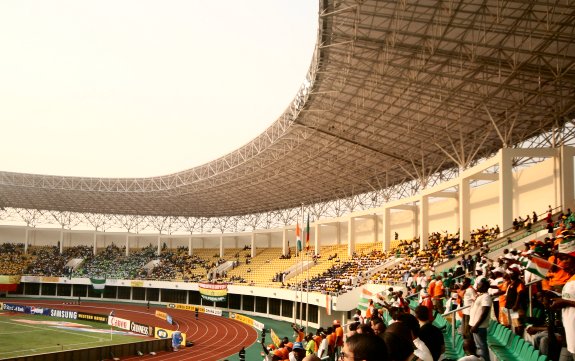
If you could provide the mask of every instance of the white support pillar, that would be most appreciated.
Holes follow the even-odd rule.
[[[252,258],[254,258],[256,254],[256,246],[255,242],[256,236],[255,232],[252,231],[251,236],[251,252],[250,254]]]
[[[96,255],[97,249],[97,231],[95,230],[93,234],[93,255]]]
[[[461,177],[459,180],[459,197],[458,201],[459,217],[459,222],[460,242],[462,245],[464,240],[468,242],[471,241],[470,216],[470,182],[469,178],[465,178]]]
[[[382,220],[383,236],[383,251],[387,251],[386,252],[391,250],[391,241],[390,212],[390,208],[385,208],[382,215],[383,221]]]
[[[157,255],[159,256],[161,253],[161,234],[158,234],[157,239]]]
[[[237,236],[234,237],[235,244],[235,248],[238,249],[239,247],[239,237]]]
[[[223,238],[223,234],[221,234],[219,240],[219,257],[222,258],[224,257],[224,247]]]
[[[129,254],[129,233],[127,233],[125,239],[125,256],[128,256]]]
[[[348,220],[348,256],[352,256],[355,251],[355,222],[354,218],[350,216]]]
[[[429,196],[425,195],[420,197],[419,217],[419,221],[420,249],[422,249],[428,244],[429,232]]]
[[[377,214],[374,214],[373,217],[373,226],[374,242],[377,243],[379,242],[379,231],[378,218]]]
[[[25,233],[25,242],[24,253],[26,254],[28,253],[29,237],[29,228],[30,227],[26,226]]]
[[[320,229],[321,229],[320,225],[316,223],[314,226],[315,229],[314,234],[314,254],[317,255],[321,252],[319,252],[320,248]]]
[[[282,255],[287,255],[287,228],[284,227],[282,231]]]
[[[336,239],[338,247],[340,244],[341,246],[341,222],[338,221],[336,224]]]
[[[192,236],[190,233],[190,236],[188,238],[188,256],[191,256],[193,254],[192,241]]]
[[[512,227],[513,213],[513,183],[512,164],[513,158],[511,154],[511,150],[508,148],[502,148],[499,152],[499,191],[500,219],[501,228],[503,231]]]
[[[60,236],[59,249],[59,253],[62,254],[63,252],[63,240],[64,236],[63,238],[64,230],[62,226],[62,229],[60,231]]]
[[[561,146],[560,150],[561,174],[560,184],[561,186],[561,197],[560,199],[562,208],[565,212],[569,208],[573,211],[575,207],[574,170],[573,158],[575,154],[574,148],[572,147]]]

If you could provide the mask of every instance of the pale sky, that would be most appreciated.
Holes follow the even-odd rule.
[[[290,104],[304,80],[310,64],[317,36],[318,18],[318,2],[313,0],[232,0],[202,1],[116,0],[112,1],[6,0],[0,3],[0,170],[40,174],[104,177],[145,177],[169,174],[206,163],[246,144],[273,123]]]

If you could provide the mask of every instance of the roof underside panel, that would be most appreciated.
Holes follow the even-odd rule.
[[[463,168],[505,146],[512,146],[572,119],[575,112],[575,8],[566,1],[420,1],[322,1],[319,19],[320,32],[316,52],[304,85],[284,114],[263,133],[247,145],[213,162],[172,175],[137,179],[106,179],[51,176],[0,172],[0,206],[96,213],[207,217],[238,215],[282,209],[354,195],[416,179],[423,183],[432,173],[450,168]]]

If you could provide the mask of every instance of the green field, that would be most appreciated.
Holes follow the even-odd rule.
[[[20,356],[46,353],[66,350],[81,349],[116,344],[122,344],[141,341],[146,338],[130,335],[110,334],[110,328],[105,324],[86,321],[70,320],[44,316],[21,314],[8,314],[0,311],[0,360]],[[96,332],[86,332],[86,330],[96,330]],[[67,328],[58,328],[54,326],[59,326]]]

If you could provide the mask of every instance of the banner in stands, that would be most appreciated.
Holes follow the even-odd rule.
[[[227,284],[199,283],[199,291],[202,298],[209,301],[216,302],[224,302],[227,297]]]
[[[106,284],[106,278],[90,278],[91,283],[94,290],[94,291],[102,293],[104,291]]]
[[[60,283],[61,279],[60,277],[44,276],[42,278],[41,276],[42,283]]]
[[[231,312],[230,311],[229,317],[230,319],[234,319],[248,325],[253,327],[260,331],[264,329],[264,324],[246,316],[239,314]]]
[[[130,327],[130,331],[134,332],[135,333],[147,336],[153,337],[154,333],[154,327],[138,323],[132,321]]]
[[[194,312],[198,309],[198,312],[215,315],[220,316],[222,316],[222,310],[210,307],[199,306],[197,305],[179,304],[169,303],[171,304],[167,304],[167,308],[177,309],[190,311]]]
[[[85,320],[102,323],[108,323],[108,316],[106,315],[92,314],[90,313],[78,312],[77,317],[78,320]]]
[[[171,339],[174,331],[157,327],[155,327],[154,330],[154,338],[161,339]],[[181,333],[181,334],[183,338],[181,346],[185,346],[186,344],[186,335],[185,333]]]
[[[131,282],[131,286],[134,287],[144,287],[144,282],[140,280],[132,280]]]
[[[19,283],[20,283],[21,277],[20,275],[0,275],[0,291],[3,291],[12,292],[16,291]]]
[[[113,316],[108,316],[108,325],[122,329],[126,330],[130,330],[130,325],[131,321],[129,320]]]

